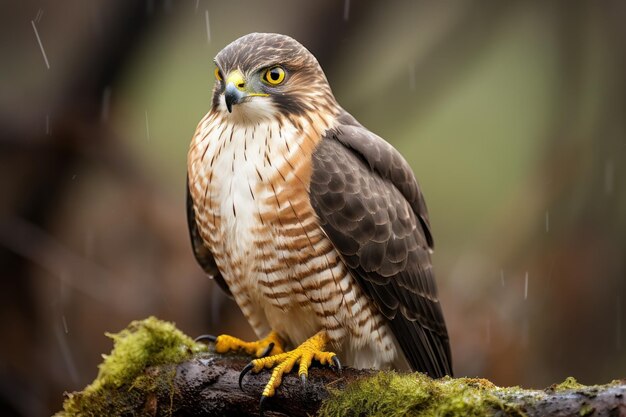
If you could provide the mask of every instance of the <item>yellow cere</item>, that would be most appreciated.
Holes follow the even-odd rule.
[[[241,71],[237,69],[232,71],[227,75],[226,81],[226,85],[230,84],[230,83],[234,84],[236,88],[242,91],[244,91],[245,85],[245,78]]]
[[[279,66],[275,66],[267,70],[264,75],[263,78],[266,82],[272,85],[277,85],[283,82],[285,78],[285,72],[283,68]]]
[[[225,84],[228,85],[232,83],[237,89],[245,93],[246,97],[266,97],[270,94],[262,93],[255,93],[246,88],[246,80],[243,73],[238,69],[232,71],[227,75],[226,79]]]

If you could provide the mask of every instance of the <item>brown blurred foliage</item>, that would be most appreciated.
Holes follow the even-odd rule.
[[[363,123],[396,145],[413,165],[426,194],[434,224],[438,282],[449,327],[457,375],[481,376],[503,385],[545,386],[571,375],[588,384],[626,377],[625,337],[626,253],[626,46],[625,3],[617,1],[504,2],[496,1],[417,2],[331,1],[310,2],[120,1],[32,1],[0,3],[1,90],[0,105],[0,274],[0,415],[47,415],[60,408],[63,391],[77,390],[93,379],[100,356],[112,346],[102,333],[123,328],[129,321],[151,315],[176,322],[188,334],[231,332],[246,338],[253,335],[235,305],[210,282],[195,263],[188,241],[184,208],[185,153],[195,122],[208,108],[213,55],[234,38],[251,31],[277,31],[296,37],[318,57],[341,103]],[[546,86],[545,99],[515,101],[533,86]],[[531,59],[490,61],[494,48]],[[532,130],[523,123],[534,110],[542,108],[540,128]],[[536,36],[536,43],[515,42],[517,30],[525,36]],[[494,85],[505,86],[493,96],[481,96]],[[496,80],[490,68],[508,64]],[[464,97],[470,105],[448,113]],[[431,131],[444,139],[428,139]]]

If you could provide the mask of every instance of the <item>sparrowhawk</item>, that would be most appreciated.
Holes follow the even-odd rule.
[[[364,127],[339,105],[317,60],[306,48],[290,37],[277,34],[252,33],[235,40],[215,56],[215,79],[211,108],[198,124],[188,152],[187,208],[189,228],[195,256],[205,271],[235,300],[260,340],[249,343],[225,334],[214,339],[217,352],[239,350],[258,357],[245,370],[273,369],[261,400],[273,395],[284,374],[295,366],[304,381],[311,361],[340,366],[337,356],[350,365],[364,368],[418,370],[435,377],[452,374],[448,335],[439,302],[431,262],[433,239],[424,198],[408,163],[390,144]]]

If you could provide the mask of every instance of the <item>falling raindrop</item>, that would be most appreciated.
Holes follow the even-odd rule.
[[[145,113],[145,117],[146,131],[146,136],[148,141],[150,141],[150,132],[149,128],[148,113],[146,109]]]
[[[527,300],[528,294],[528,286],[529,276],[527,271],[525,275],[524,292],[524,300]]]
[[[605,193],[608,195],[612,194],[614,185],[614,166],[612,161],[608,160],[605,164]]]
[[[109,116],[110,102],[111,93],[111,89],[108,85],[103,91],[102,97],[101,110],[101,120],[105,122],[108,121]]]
[[[411,91],[414,91],[416,87],[415,69],[415,65],[414,63],[410,63],[408,68],[409,74],[409,87]]]
[[[194,13],[197,13],[199,6],[200,0],[196,0],[195,11]]]
[[[39,23],[40,22],[44,12],[43,13],[43,9],[39,8],[36,16],[34,20],[35,23]]]
[[[344,21],[348,21],[349,20],[350,6],[350,0],[345,0],[344,5],[343,17]]]
[[[205,11],[205,20],[207,35],[207,42],[209,43],[211,42],[210,23],[209,17],[209,13],[208,9],[206,10]]]
[[[67,339],[63,334],[61,328],[57,325],[55,325],[54,328],[55,337],[59,347],[59,349],[63,358],[69,375],[71,379],[74,384],[78,384],[79,379],[77,370],[74,358],[71,352]]]
[[[67,322],[66,317],[65,315],[62,315],[62,321],[63,327],[65,334],[69,334]]]
[[[40,48],[46,65],[47,69],[50,69],[50,67],[48,59],[45,51],[40,37],[36,27],[35,22],[34,20],[30,20],[37,39]]]
[[[549,211],[546,211],[545,216],[545,228],[546,232],[550,232],[549,231],[550,222]]]

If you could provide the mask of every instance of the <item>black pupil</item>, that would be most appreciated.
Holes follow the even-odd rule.
[[[271,80],[276,81],[280,78],[280,73],[278,69],[274,69],[270,70],[270,76]]]

